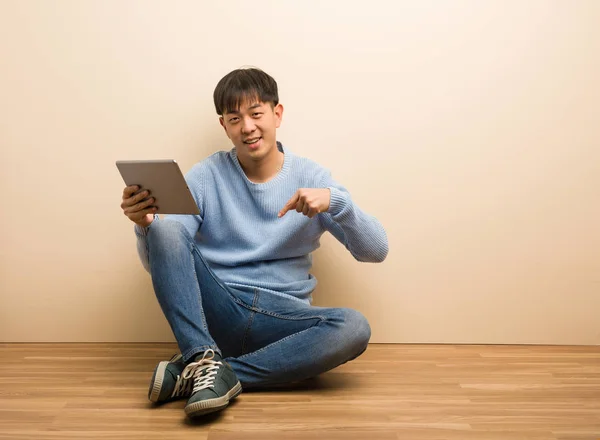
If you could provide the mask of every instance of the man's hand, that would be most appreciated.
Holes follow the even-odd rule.
[[[286,204],[280,212],[279,211],[278,217],[282,217],[290,210],[294,209],[298,212],[312,218],[319,213],[325,212],[329,209],[330,203],[330,190],[327,188],[300,188]]]
[[[133,222],[142,227],[148,227],[152,222],[157,208],[151,204],[155,201],[153,197],[148,197],[150,194],[148,190],[143,191],[137,194],[134,193],[140,189],[136,185],[126,187],[123,192],[121,207],[125,215]]]

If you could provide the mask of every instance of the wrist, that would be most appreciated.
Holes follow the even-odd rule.
[[[135,229],[137,234],[143,236],[147,235],[149,227],[154,221],[155,220],[159,218],[157,214],[154,214],[154,216],[150,218],[150,220],[143,219],[137,222],[134,222],[135,225],[134,228]]]

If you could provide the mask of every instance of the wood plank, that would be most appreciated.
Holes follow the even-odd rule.
[[[421,440],[444,439],[512,440],[517,439],[600,439],[600,347],[534,346],[412,345],[374,344],[361,357],[317,378],[293,386],[267,390],[246,391],[226,410],[196,422],[186,419],[183,409],[185,402],[179,401],[156,407],[147,401],[147,387],[156,363],[171,356],[176,350],[175,344],[0,344],[0,440],[40,439],[175,439],[192,438],[204,440],[261,439],[407,439]]]

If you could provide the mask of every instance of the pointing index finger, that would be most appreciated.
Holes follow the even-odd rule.
[[[296,205],[299,197],[297,191],[292,198],[289,200],[278,214],[279,218],[285,215],[290,209]]]

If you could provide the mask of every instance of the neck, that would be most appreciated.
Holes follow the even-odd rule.
[[[264,183],[276,176],[283,166],[284,155],[276,146],[271,152],[271,153],[259,160],[253,160],[250,158],[242,158],[238,156],[238,160],[244,172],[249,180],[255,183]]]

